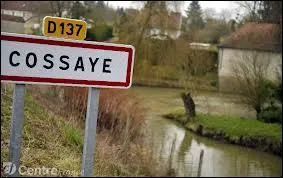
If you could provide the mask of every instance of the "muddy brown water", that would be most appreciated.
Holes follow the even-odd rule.
[[[207,138],[201,137],[185,129],[177,123],[163,118],[161,115],[172,111],[183,106],[182,102],[179,95],[183,90],[179,89],[144,87],[133,87],[131,90],[138,94],[142,98],[144,103],[148,110],[145,133],[146,141],[153,149],[153,154],[161,163],[174,169],[177,176],[197,176],[200,152],[204,149],[203,162],[200,176],[282,176],[282,158],[271,154],[240,146],[224,143]],[[209,92],[200,91],[192,94],[196,104],[196,111],[204,113],[235,115],[252,119],[255,119],[255,112],[246,105],[242,104],[239,96],[236,96],[214,92]]]

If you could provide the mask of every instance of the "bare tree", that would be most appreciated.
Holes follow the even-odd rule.
[[[213,60],[213,53],[205,50],[188,48],[186,48],[178,50],[179,56],[178,54],[179,59],[178,62],[180,66],[179,71],[180,75],[179,79],[182,83],[186,92],[195,93],[197,93],[200,89],[204,83],[201,79],[204,76],[208,73],[213,71],[215,68]]]
[[[256,22],[273,23],[278,24],[282,23],[282,1],[234,1],[236,2],[234,3],[238,5],[238,11],[244,11],[241,16],[242,16],[243,20],[250,22]]]
[[[166,1],[168,7],[176,12],[181,12],[181,8],[184,4],[184,1]]]
[[[165,1],[146,1],[142,3],[144,7],[134,16],[127,12],[126,12],[120,17],[118,25],[119,34],[119,38],[122,42],[129,43],[134,45],[136,49],[137,58],[138,58],[144,61],[151,58],[148,62],[152,62],[156,64],[159,59],[163,58],[163,62],[167,60],[165,59],[169,59],[169,52],[175,50],[174,43],[169,34],[165,34],[168,29],[168,32],[173,29],[175,24],[170,21],[170,16],[169,9],[173,7],[173,8],[178,9],[178,3],[169,3]],[[159,40],[154,37],[165,37],[166,40]],[[139,66],[139,61],[136,66]],[[154,31],[157,30],[157,33]]]
[[[142,41],[142,39],[144,35],[146,30],[149,26],[150,20],[153,15],[153,11],[155,3],[154,1],[152,2],[153,1],[148,1],[145,5],[145,16],[140,34],[137,40],[136,44],[136,48],[139,49],[139,47]]]
[[[244,11],[244,15],[247,19],[245,20],[255,22],[259,20],[258,10],[260,9],[261,1],[235,1],[235,4],[238,5],[239,10],[243,10]],[[244,18],[243,15],[242,18]]]
[[[68,11],[71,7],[72,1],[50,1],[49,3],[51,10],[55,15],[56,13],[56,16],[61,17],[63,17],[63,13],[64,11]]]
[[[33,10],[38,16],[53,15],[58,17],[62,17],[65,15],[69,15],[68,13],[69,13],[74,1],[39,1],[38,3],[37,1],[38,7],[39,8],[34,8]],[[63,14],[66,13],[67,12],[67,14]]]
[[[243,101],[252,106],[256,111],[258,116],[262,110],[262,106],[269,94],[268,88],[266,87],[269,79],[272,74],[270,70],[270,66],[271,62],[270,56],[266,53],[260,53],[257,51],[249,51],[247,50],[237,55],[236,55],[232,63],[232,69],[237,82],[235,87],[242,92],[244,96]]]
[[[217,14],[216,10],[213,8],[205,8],[203,11],[204,20],[207,22],[208,21],[211,19],[215,19]]]
[[[227,22],[232,19],[232,15],[231,11],[227,9],[223,9],[219,14],[220,21],[221,20],[225,22]]]

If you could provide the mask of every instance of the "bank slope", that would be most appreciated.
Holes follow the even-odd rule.
[[[45,108],[43,104],[32,97],[31,91],[36,92],[36,90],[31,90],[27,87],[25,98],[25,106],[23,136],[20,165],[26,167],[22,170],[27,174],[27,168],[55,168],[58,170],[57,176],[80,176],[81,165],[82,161],[84,124],[76,122],[71,119],[61,117],[50,111],[55,107]],[[112,134],[108,131],[97,133],[96,142],[94,176],[166,176],[165,168],[159,166],[152,156],[150,151],[143,145],[131,143],[127,147],[113,141]],[[9,137],[12,106],[12,90],[4,91],[1,84],[1,165],[8,160],[8,155]],[[52,176],[51,173],[42,175],[36,174],[31,173],[24,176]],[[59,105],[55,101],[54,106]],[[1,176],[3,171],[2,169]]]
[[[56,168],[61,171],[60,176],[80,176],[81,152],[83,143],[81,130],[74,125],[57,116],[54,115],[46,110],[41,104],[36,101],[26,92],[25,99],[25,107],[24,114],[25,112],[22,144],[20,165],[33,168],[38,167]],[[12,106],[12,96],[11,92],[5,93],[1,91],[1,164],[7,161],[8,157],[9,134],[10,130],[10,125]],[[26,173],[25,169],[22,170]],[[36,176],[42,176],[41,174]],[[45,176],[51,176],[50,174]]]
[[[194,120],[195,121],[185,122],[184,123],[185,113],[184,109],[179,109],[174,112],[164,115],[165,118],[171,119],[179,122],[184,125],[185,128],[202,136],[209,137],[217,140],[221,140],[230,143],[249,147],[258,149],[266,152],[270,152],[274,154],[282,156],[282,133],[281,126],[277,124],[264,123],[254,119],[246,119],[237,117],[227,116],[210,115],[202,114],[198,114]]]

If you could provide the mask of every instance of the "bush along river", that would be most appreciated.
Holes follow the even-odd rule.
[[[146,141],[153,149],[153,155],[163,164],[174,170],[176,176],[282,176],[282,158],[278,155],[242,146],[231,144],[200,136],[188,130],[179,122],[161,117],[169,113],[173,113],[182,109],[183,104],[179,94],[184,90],[165,88],[141,87],[133,87],[132,90],[138,94],[142,98],[145,105],[148,109],[147,124],[145,132]],[[238,97],[231,95],[212,92],[199,92],[192,95],[196,105],[196,112],[204,114],[215,114],[232,115],[244,119],[255,117],[255,113],[249,108],[238,101]],[[203,149],[203,158],[200,166],[200,154]]]

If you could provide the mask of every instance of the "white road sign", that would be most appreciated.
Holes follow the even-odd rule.
[[[132,81],[134,59],[134,47],[129,45],[114,44],[108,43],[92,42],[54,38],[29,35],[24,35],[9,33],[5,33],[1,32],[1,81],[18,83],[45,84],[77,86],[105,88],[130,88]]]

